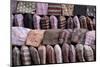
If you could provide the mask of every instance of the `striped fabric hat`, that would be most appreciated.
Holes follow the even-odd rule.
[[[74,62],[76,62],[76,53],[75,46],[71,44],[69,50],[69,61],[73,63]]]
[[[54,47],[55,55],[56,63],[62,63],[62,52],[60,47],[57,43]]]
[[[64,63],[68,63],[69,61],[69,47],[70,49],[69,44],[65,43],[62,45],[62,51],[63,61]]]
[[[88,30],[93,30],[93,21],[90,19],[92,18],[86,17],[86,21]]]
[[[41,19],[40,23],[41,27],[41,29],[49,29],[50,27],[49,21],[50,21],[48,16],[43,16]]]
[[[74,24],[72,16],[71,18],[70,16],[67,20],[67,25],[66,23],[67,29],[74,29],[75,28],[75,24]]]
[[[86,61],[94,61],[94,55],[93,51],[91,47],[87,45],[84,45],[84,57]]]
[[[86,29],[87,29],[87,25],[86,18],[85,16],[80,16],[79,21],[80,19],[80,27]]]
[[[36,4],[33,2],[22,1],[18,1],[17,7],[17,11],[15,12],[20,13],[30,13],[34,14],[36,9],[35,8]]]
[[[29,49],[27,46],[22,46],[21,49],[21,55],[22,65],[31,65],[31,59]]]
[[[40,64],[40,61],[39,54],[36,48],[33,47],[29,47],[30,53],[32,60],[32,64]]]
[[[46,47],[46,60],[47,58],[46,62],[47,60],[47,64],[54,64],[55,62],[55,55],[54,48],[52,46],[48,45]]]
[[[62,9],[61,4],[48,3],[48,15],[61,15],[61,11]]]
[[[40,64],[46,64],[46,47],[43,45],[42,45],[38,47],[38,51],[40,59]]]
[[[12,57],[13,64],[14,66],[19,65],[21,65],[20,55],[20,51],[19,48],[15,47],[14,46],[12,53],[12,55],[13,59]]]
[[[58,27],[58,20],[56,16],[52,15],[50,17],[50,21],[51,29],[57,29]]]
[[[67,24],[66,19],[64,16],[60,16],[59,18],[59,22],[58,25],[59,29],[65,29],[66,27],[66,22]]]
[[[84,56],[84,48],[83,44],[77,44],[76,47],[76,55],[77,61],[82,62],[84,62],[85,61]]]

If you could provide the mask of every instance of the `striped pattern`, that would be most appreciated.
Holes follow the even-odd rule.
[[[69,61],[69,45],[65,43],[62,45],[62,51],[63,61],[64,63],[68,63]]]
[[[76,53],[77,61],[82,62],[84,62],[85,61],[84,56],[84,48],[82,44],[77,44],[76,47]]]
[[[61,15],[61,8],[62,10],[61,4],[58,4],[48,3],[48,15]]]
[[[48,16],[43,16],[41,19],[40,23],[41,27],[41,29],[49,29],[50,27],[49,21],[50,21]]]
[[[65,29],[66,27],[66,22],[67,24],[66,19],[64,16],[59,16],[59,24],[58,25],[59,29]]]
[[[47,63],[48,64],[54,64],[55,62],[55,53],[53,47],[49,45],[47,45],[46,48],[46,57],[47,61],[46,59]]]
[[[21,55],[22,65],[30,65],[31,63],[31,59],[29,49],[27,46],[22,46],[21,49]]]
[[[39,54],[36,48],[32,47],[29,47],[30,51],[30,54],[32,58],[32,63],[35,64],[40,64],[40,61]]]
[[[91,47],[87,45],[84,45],[84,57],[86,61],[93,61],[94,60],[94,56],[93,51]]]
[[[46,64],[46,47],[43,45],[42,45],[38,47],[38,51],[40,59],[40,64]]]
[[[12,53],[12,62],[14,66],[19,65],[21,65],[20,55],[20,51],[19,48],[15,47],[14,46]]]

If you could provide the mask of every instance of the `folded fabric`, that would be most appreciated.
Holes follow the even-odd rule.
[[[85,5],[74,5],[74,7],[73,14],[76,15],[82,15],[86,16],[87,10],[86,12],[87,6]]]
[[[27,35],[31,29],[29,29],[21,27],[12,27],[11,31],[12,29],[11,35],[12,33],[11,38],[11,43],[14,45],[24,45],[26,40]]]
[[[40,23],[41,17],[39,15],[35,14],[33,15],[33,19],[34,23],[33,21],[34,29],[40,29]]]
[[[59,34],[61,30],[57,29],[58,30],[50,29],[48,30],[46,30],[44,34],[43,40],[43,44],[44,44],[48,45],[46,44],[50,45],[54,45],[60,43],[58,42]]]
[[[20,54],[20,50],[16,47],[14,47],[12,51],[12,57],[13,65],[16,66],[17,65],[21,65]]]
[[[36,6],[36,14],[41,15],[47,15],[48,11],[48,3],[37,3]]]
[[[67,29],[74,29],[75,28],[75,24],[74,24],[72,16],[71,18],[70,16],[67,20],[67,25],[66,23]]]
[[[70,4],[62,4],[62,15],[69,16],[73,16],[74,5]]]
[[[86,61],[93,61],[94,60],[94,56],[93,51],[91,47],[87,45],[84,45],[84,57]]]
[[[80,23],[78,17],[79,16],[74,16],[73,21],[75,25],[75,28],[80,29]]]
[[[22,65],[31,65],[31,59],[29,49],[27,46],[22,46],[21,49],[21,55]]]
[[[46,47],[43,45],[42,45],[38,47],[38,51],[40,59],[40,64],[46,64]]]
[[[63,61],[64,63],[68,63],[69,61],[69,48],[70,48],[68,44],[66,43],[65,42],[62,46],[62,53]]]
[[[53,47],[49,45],[47,45],[46,48],[46,58],[47,64],[54,64],[55,62],[55,53]]]
[[[40,44],[42,42],[45,30],[31,30],[28,34],[26,41],[26,45],[30,45],[34,47],[38,47]]]
[[[96,36],[95,33],[97,33],[93,30],[94,31],[88,31],[86,34],[85,44],[88,45],[94,45],[95,43]]]
[[[16,12],[17,2],[17,0],[11,0],[11,12],[14,13]]]
[[[80,19],[80,27],[83,28],[87,29],[87,25],[86,18],[85,16],[80,16],[79,21]]]
[[[50,21],[48,16],[43,16],[41,19],[40,23],[41,27],[41,29],[49,29],[50,28],[49,24],[49,20]]]
[[[48,4],[48,15],[61,15],[61,11],[62,7],[61,4],[49,3]]]
[[[69,61],[73,63],[74,62],[76,62],[76,51],[74,46],[72,45],[70,45],[69,52]]]
[[[94,16],[95,18],[96,14],[96,7],[94,6],[87,6],[87,10],[85,11],[87,11],[87,15],[90,16]]]
[[[23,20],[24,18],[22,14],[15,14],[14,18],[15,20],[15,26],[23,27],[24,25],[23,24]]]
[[[50,21],[51,29],[57,29],[58,27],[58,20],[56,16],[52,15],[50,17]]]
[[[33,25],[34,21],[33,23],[33,18],[32,14],[28,13],[25,13],[24,16],[23,22],[24,20],[24,26],[25,28],[29,28],[33,29],[35,27]]]
[[[72,33],[72,36],[71,41],[73,44],[77,44],[78,43],[84,44],[85,40],[85,33],[88,31],[85,29],[74,29]]]
[[[35,2],[31,2],[23,1],[18,1],[17,7],[17,11],[15,12],[20,13],[30,13],[34,14],[36,9],[35,10],[36,5]]]
[[[84,62],[85,61],[84,56],[84,48],[83,44],[77,44],[76,47],[76,55],[77,61],[82,62]]]
[[[66,27],[66,18],[63,16],[59,16],[59,20],[58,27],[60,29],[65,29]]]
[[[54,46],[55,58],[56,63],[62,63],[62,52],[60,46],[57,44]]]
[[[29,47],[31,57],[33,65],[34,64],[40,64],[40,59],[39,54],[36,48],[32,47]]]
[[[87,26],[88,30],[93,30],[93,21],[90,19],[92,18],[86,17]]]

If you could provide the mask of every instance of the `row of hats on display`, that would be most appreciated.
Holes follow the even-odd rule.
[[[32,15],[34,14],[14,14],[16,15],[12,15],[12,26],[16,26],[28,28],[35,29],[72,29],[77,28],[78,29],[82,28],[90,30],[94,30],[96,29],[95,25],[96,27],[96,23],[95,18],[87,16],[72,16],[74,17],[70,16],[53,16],[55,15],[47,16],[40,16],[36,14]]]
[[[25,45],[18,47],[20,46],[14,46],[12,52],[12,65],[16,66],[17,64],[17,66],[20,65],[20,66],[23,65],[34,65],[45,64],[49,64],[64,63],[68,63],[83,62],[87,62],[94,61],[97,59],[95,58],[96,56],[95,52],[96,53],[95,45],[91,45],[90,47],[90,45],[86,45],[80,44],[75,45],[64,43],[61,47],[59,44],[53,45],[55,46],[47,45],[42,45],[36,48],[37,47],[29,46],[25,46]]]
[[[41,30],[32,30],[27,28],[19,27],[12,27],[11,44],[14,45],[30,45],[36,47],[40,46],[42,44],[47,45],[45,44],[53,45],[58,44],[62,45],[64,43],[72,44],[75,45],[79,43],[82,44],[91,45],[95,45],[96,43],[95,30],[89,31],[85,29],[73,29],[75,30],[69,29],[64,29],[66,30],[59,29],[55,29]]]
[[[29,13],[34,14],[35,13],[39,15],[63,15],[67,16],[80,15],[91,16],[95,16],[96,12],[96,7],[95,6],[87,5],[81,5],[67,4],[52,3],[47,3],[37,2],[23,1],[15,1],[10,3],[13,3],[11,5],[11,9],[13,13]]]

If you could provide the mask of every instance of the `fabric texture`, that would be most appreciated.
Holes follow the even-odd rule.
[[[41,27],[41,29],[49,29],[50,27],[49,21],[50,21],[48,16],[43,16],[41,19],[40,23]]]
[[[37,3],[36,6],[36,14],[41,15],[47,15],[48,11],[48,3]]]
[[[66,22],[67,24],[66,19],[64,16],[59,16],[59,21],[58,25],[59,29],[65,29],[66,27]]]
[[[70,16],[67,20],[67,25],[66,23],[67,29],[74,29],[75,28],[75,24],[74,24],[72,16],[71,18]]]
[[[90,19],[92,18],[86,17],[87,26],[88,30],[93,30],[93,21]]]
[[[47,63],[48,64],[54,64],[55,62],[55,53],[53,47],[49,45],[47,45],[46,48],[46,57],[47,61],[46,59]]]
[[[72,45],[70,45],[69,52],[69,61],[73,63],[74,62],[76,62],[76,51],[74,46]]]
[[[72,33],[71,43],[72,42],[73,43],[77,43],[75,44],[79,43],[84,44],[85,40],[85,35],[87,31],[86,29],[74,29]]]
[[[31,30],[28,35],[26,41],[26,45],[29,45],[34,47],[38,47],[42,41],[43,39],[45,30]]]
[[[62,52],[60,47],[57,43],[54,47],[55,55],[56,63],[62,63]]]
[[[63,61],[64,63],[68,63],[69,61],[69,50],[70,46],[66,43],[65,42],[62,46],[62,51]]]
[[[41,29],[40,24],[41,17],[39,15],[35,14],[33,16],[33,22],[34,20],[33,26],[34,24],[34,29]]]
[[[17,2],[17,0],[11,0],[11,12],[14,13],[16,12]]]
[[[24,23],[24,27],[27,28],[33,29],[35,27],[33,25],[34,21],[33,23],[33,18],[32,14],[28,13],[27,13],[25,14],[24,15],[24,20],[23,18]]]
[[[62,4],[62,15],[69,16],[73,16],[74,5],[70,4]]]
[[[75,28],[80,29],[80,24],[78,16],[74,16],[73,21],[75,25]]]
[[[29,49],[27,46],[22,46],[21,49],[21,55],[22,65],[30,65],[31,63],[31,59]]]
[[[21,27],[14,27],[10,28],[12,29],[11,35],[12,33],[11,38],[11,43],[14,45],[24,45],[28,34],[30,30],[31,32],[31,29],[29,29]]]
[[[58,30],[51,29],[53,30],[46,30],[44,34],[43,40],[43,44],[47,44],[45,45],[49,44],[47,45],[53,45],[58,44],[58,42],[59,34],[61,30],[57,29]]]
[[[90,16],[94,16],[95,18],[96,14],[96,7],[94,6],[87,6],[87,10],[85,11],[87,11],[87,15]]]
[[[96,36],[95,35],[95,31],[94,30],[92,31],[88,31],[86,34],[85,44],[88,45],[94,45],[95,43]]]
[[[85,61],[84,56],[84,46],[81,44],[77,44],[76,47],[76,55],[77,61],[82,62],[84,62]]]
[[[29,13],[34,14],[36,9],[35,10],[36,4],[33,2],[22,1],[18,1],[17,7],[17,11],[15,12],[20,13]]]
[[[23,15],[21,14],[17,14],[14,16],[15,22],[15,26],[23,27],[24,25],[23,19],[24,19]]]
[[[84,57],[86,61],[93,61],[94,60],[94,56],[93,51],[91,47],[87,45],[84,45]]]
[[[80,16],[79,21],[80,19],[80,24],[81,28],[87,29],[87,25],[86,18],[85,16]]]
[[[57,29],[58,27],[58,20],[56,16],[52,15],[50,17],[50,21],[51,29]]]
[[[42,45],[38,47],[38,51],[40,59],[40,64],[46,64],[46,47],[43,45]]]
[[[31,57],[33,65],[34,64],[40,64],[40,59],[39,54],[36,48],[32,47],[29,47]]]
[[[61,4],[48,3],[48,15],[61,15],[61,8],[62,10]]]
[[[13,59],[12,57],[13,64],[14,66],[19,65],[21,65],[20,55],[20,51],[19,48],[15,47],[14,47],[12,51],[12,55]]]

